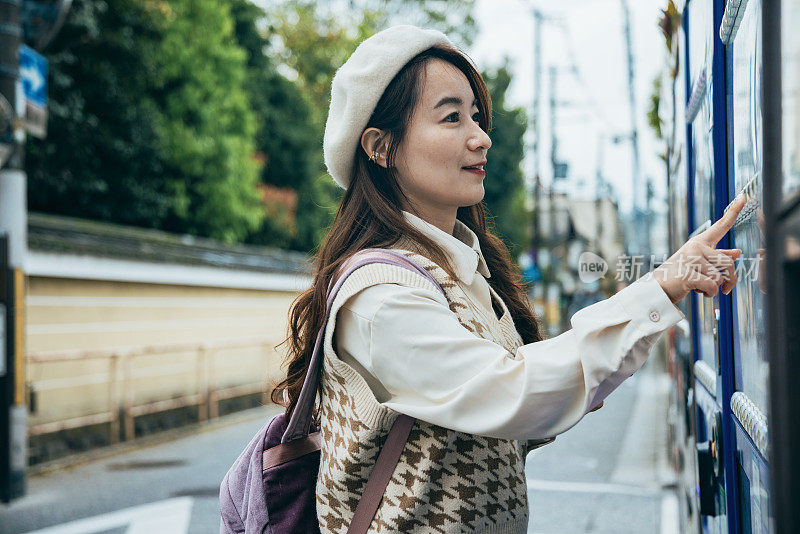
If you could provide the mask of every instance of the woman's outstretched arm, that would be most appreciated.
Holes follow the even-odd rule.
[[[336,325],[337,354],[364,376],[378,400],[391,409],[451,429],[475,434],[514,439],[542,439],[560,434],[574,425],[644,363],[660,334],[684,318],[655,280],[650,277],[638,281],[610,298],[580,310],[571,319],[572,328],[559,336],[522,346],[512,354],[494,341],[478,337],[461,325],[439,292],[393,284],[381,284],[367,288],[354,296],[340,310]]]

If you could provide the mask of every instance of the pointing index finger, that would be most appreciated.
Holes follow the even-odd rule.
[[[747,200],[746,194],[742,193],[732,202],[727,210],[722,217],[701,234],[702,239],[710,245],[715,247],[720,240],[724,237],[733,226],[739,214],[742,210]]]

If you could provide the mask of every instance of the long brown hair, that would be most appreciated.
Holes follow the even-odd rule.
[[[331,227],[320,249],[312,260],[316,271],[312,286],[300,294],[293,302],[289,314],[288,338],[281,344],[288,342],[287,377],[278,384],[271,394],[273,402],[286,406],[286,417],[290,417],[302,387],[317,336],[326,312],[326,293],[330,280],[344,261],[354,253],[365,248],[387,248],[397,243],[402,235],[418,245],[422,253],[456,279],[455,273],[447,255],[434,241],[406,222],[401,212],[408,201],[399,186],[394,167],[396,152],[409,123],[418,99],[426,64],[434,58],[450,62],[466,76],[477,99],[480,113],[479,126],[488,133],[491,128],[491,100],[484,80],[468,59],[458,49],[437,45],[421,53],[410,60],[388,85],[366,126],[381,129],[388,137],[387,168],[371,163],[360,145],[356,151],[354,175],[339,205]],[[508,250],[502,241],[486,228],[487,211],[484,202],[457,209],[457,218],[477,235],[481,250],[492,276],[487,280],[507,305],[517,330],[526,344],[541,340],[539,324],[530,307],[519,273],[514,267]],[[288,403],[283,399],[284,393],[288,394]]]

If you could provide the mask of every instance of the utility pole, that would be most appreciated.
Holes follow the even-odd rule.
[[[534,36],[534,85],[534,98],[532,120],[532,124],[534,136],[533,149],[533,174],[534,182],[533,186],[534,204],[533,233],[533,241],[532,246],[538,263],[538,253],[541,246],[540,227],[540,190],[541,184],[539,168],[540,144],[539,109],[540,105],[541,81],[541,45],[542,13],[537,10],[532,10],[535,25]]]
[[[637,226],[641,223],[641,214],[640,169],[638,139],[637,116],[635,93],[635,71],[630,20],[630,11],[626,0],[621,0],[624,24],[623,28],[626,45],[629,101],[631,120],[632,181],[633,201],[632,213],[634,222]],[[636,241],[633,246],[635,254],[642,253],[649,243],[641,243],[641,237],[633,237]],[[638,232],[632,235],[639,236]]]
[[[644,215],[645,219],[646,243],[646,251],[648,255],[648,262],[652,259],[651,255],[653,251],[652,242],[652,227],[653,221],[652,200],[654,196],[654,187],[652,179],[649,176],[646,181],[646,196],[645,211]],[[654,265],[649,265],[650,269],[654,268]]]
[[[551,251],[550,267],[548,281],[549,285],[553,283],[555,278],[554,265],[552,255],[553,241],[556,235],[555,198],[554,193],[554,189],[557,173],[557,146],[556,123],[556,98],[557,70],[556,66],[552,65],[549,68],[549,100],[550,122],[551,146],[550,156],[552,169],[552,178],[549,190],[549,204]]]
[[[602,211],[602,203],[604,187],[603,173],[604,161],[605,137],[603,134],[598,135],[596,179],[595,208],[597,226],[595,232],[595,252],[602,256],[600,248],[602,239],[603,226]]]
[[[3,137],[0,142],[12,148],[12,152],[6,164],[0,171],[0,262],[0,324],[0,501],[6,502],[25,494],[25,469],[27,462],[27,416],[23,370],[23,316],[24,288],[23,259],[27,247],[26,226],[26,178],[23,168],[24,161],[23,152],[25,133],[19,117],[21,109],[21,87],[19,67],[19,50],[23,35],[20,14],[21,0],[0,0],[0,98],[5,99],[12,111],[9,120],[12,125],[8,132],[0,132]]]

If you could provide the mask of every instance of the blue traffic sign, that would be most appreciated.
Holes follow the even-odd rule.
[[[47,95],[47,60],[40,54],[28,46],[21,44],[19,48],[19,69],[25,97],[29,103],[43,108],[46,107]]]

